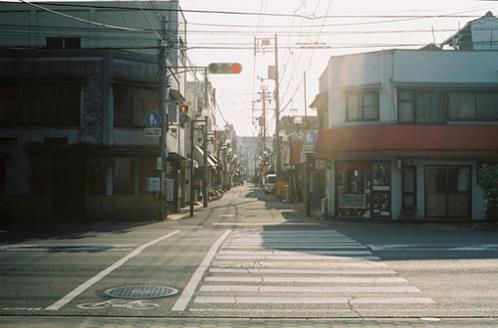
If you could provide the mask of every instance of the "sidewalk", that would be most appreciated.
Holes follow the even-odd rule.
[[[258,319],[238,318],[185,318],[117,317],[96,317],[86,316],[64,317],[41,316],[25,317],[5,316],[0,319],[0,325],[4,328],[30,327],[43,328],[75,327],[84,328],[166,328],[192,328],[196,327],[215,328],[243,328],[262,327],[277,328],[318,327],[322,328],[333,327],[366,327],[370,328],[379,327],[483,327],[496,327],[496,319],[492,318],[378,318],[353,319],[343,318],[335,319],[331,318],[315,319],[300,318],[290,319],[268,319],[262,318]]]
[[[181,210],[177,213],[169,213],[167,216],[167,220],[174,221],[176,221],[184,219],[189,217],[190,215],[190,206],[189,206],[179,209]],[[194,217],[197,212],[204,210],[203,209],[203,207],[202,203],[195,203],[194,208]]]

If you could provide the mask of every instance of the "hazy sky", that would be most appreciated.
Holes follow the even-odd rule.
[[[297,15],[312,16],[340,16],[332,18],[311,20],[297,17],[277,17],[271,16],[185,13],[188,24],[188,46],[193,48],[187,53],[195,65],[206,65],[212,62],[240,62],[244,68],[241,75],[209,76],[216,89],[218,102],[226,120],[235,126],[238,135],[258,135],[252,119],[261,115],[261,102],[253,103],[262,85],[266,85],[273,94],[274,81],[256,79],[267,77],[267,67],[274,63],[274,52],[253,53],[254,37],[273,39],[274,34],[278,32],[279,53],[280,87],[282,115],[304,114],[303,71],[307,73],[307,105],[311,103],[318,90],[318,79],[331,56],[393,48],[418,48],[434,41],[439,44],[469,21],[483,15],[490,9],[496,17],[498,13],[498,2],[469,0],[262,0],[239,1],[216,0],[181,0],[182,9]],[[267,111],[269,135],[273,133],[275,124],[274,109],[275,104],[273,99]],[[334,47],[334,49],[283,49],[287,47],[309,46],[309,44]],[[437,15],[471,17],[426,17]],[[224,122],[219,116],[218,123],[222,128]],[[240,48],[236,49],[220,49],[219,47]],[[199,49],[195,47],[212,47],[208,49]],[[345,18],[349,15],[362,17]],[[316,114],[308,109],[308,114]],[[405,16],[418,16],[409,18]]]

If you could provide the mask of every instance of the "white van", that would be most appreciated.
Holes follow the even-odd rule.
[[[265,193],[274,193],[276,189],[276,175],[274,174],[267,174],[265,180],[264,189]]]

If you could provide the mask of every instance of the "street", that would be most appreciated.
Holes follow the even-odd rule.
[[[194,217],[174,221],[114,222],[75,224],[1,232],[0,260],[1,276],[0,326],[5,327],[95,327],[136,326],[140,327],[171,326],[296,326],[351,326],[379,327],[387,325],[404,326],[497,326],[498,306],[498,232],[494,226],[433,223],[429,224],[395,223],[384,221],[337,221],[306,217],[302,205],[284,203],[250,184],[231,189],[219,200],[210,202],[208,208],[196,212]]]

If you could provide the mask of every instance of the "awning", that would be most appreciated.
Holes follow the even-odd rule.
[[[324,159],[379,157],[452,157],[471,158],[498,157],[498,126],[488,125],[473,125],[469,126],[457,125],[399,125],[378,125],[366,127],[348,127],[320,130],[316,149],[317,157]]]
[[[193,147],[195,148],[194,155],[194,159],[199,163],[199,167],[203,167],[204,165],[204,157],[203,159],[204,153],[202,149],[202,148],[196,145]],[[208,153],[207,159],[207,163],[208,167],[216,168],[216,164],[210,157]]]

